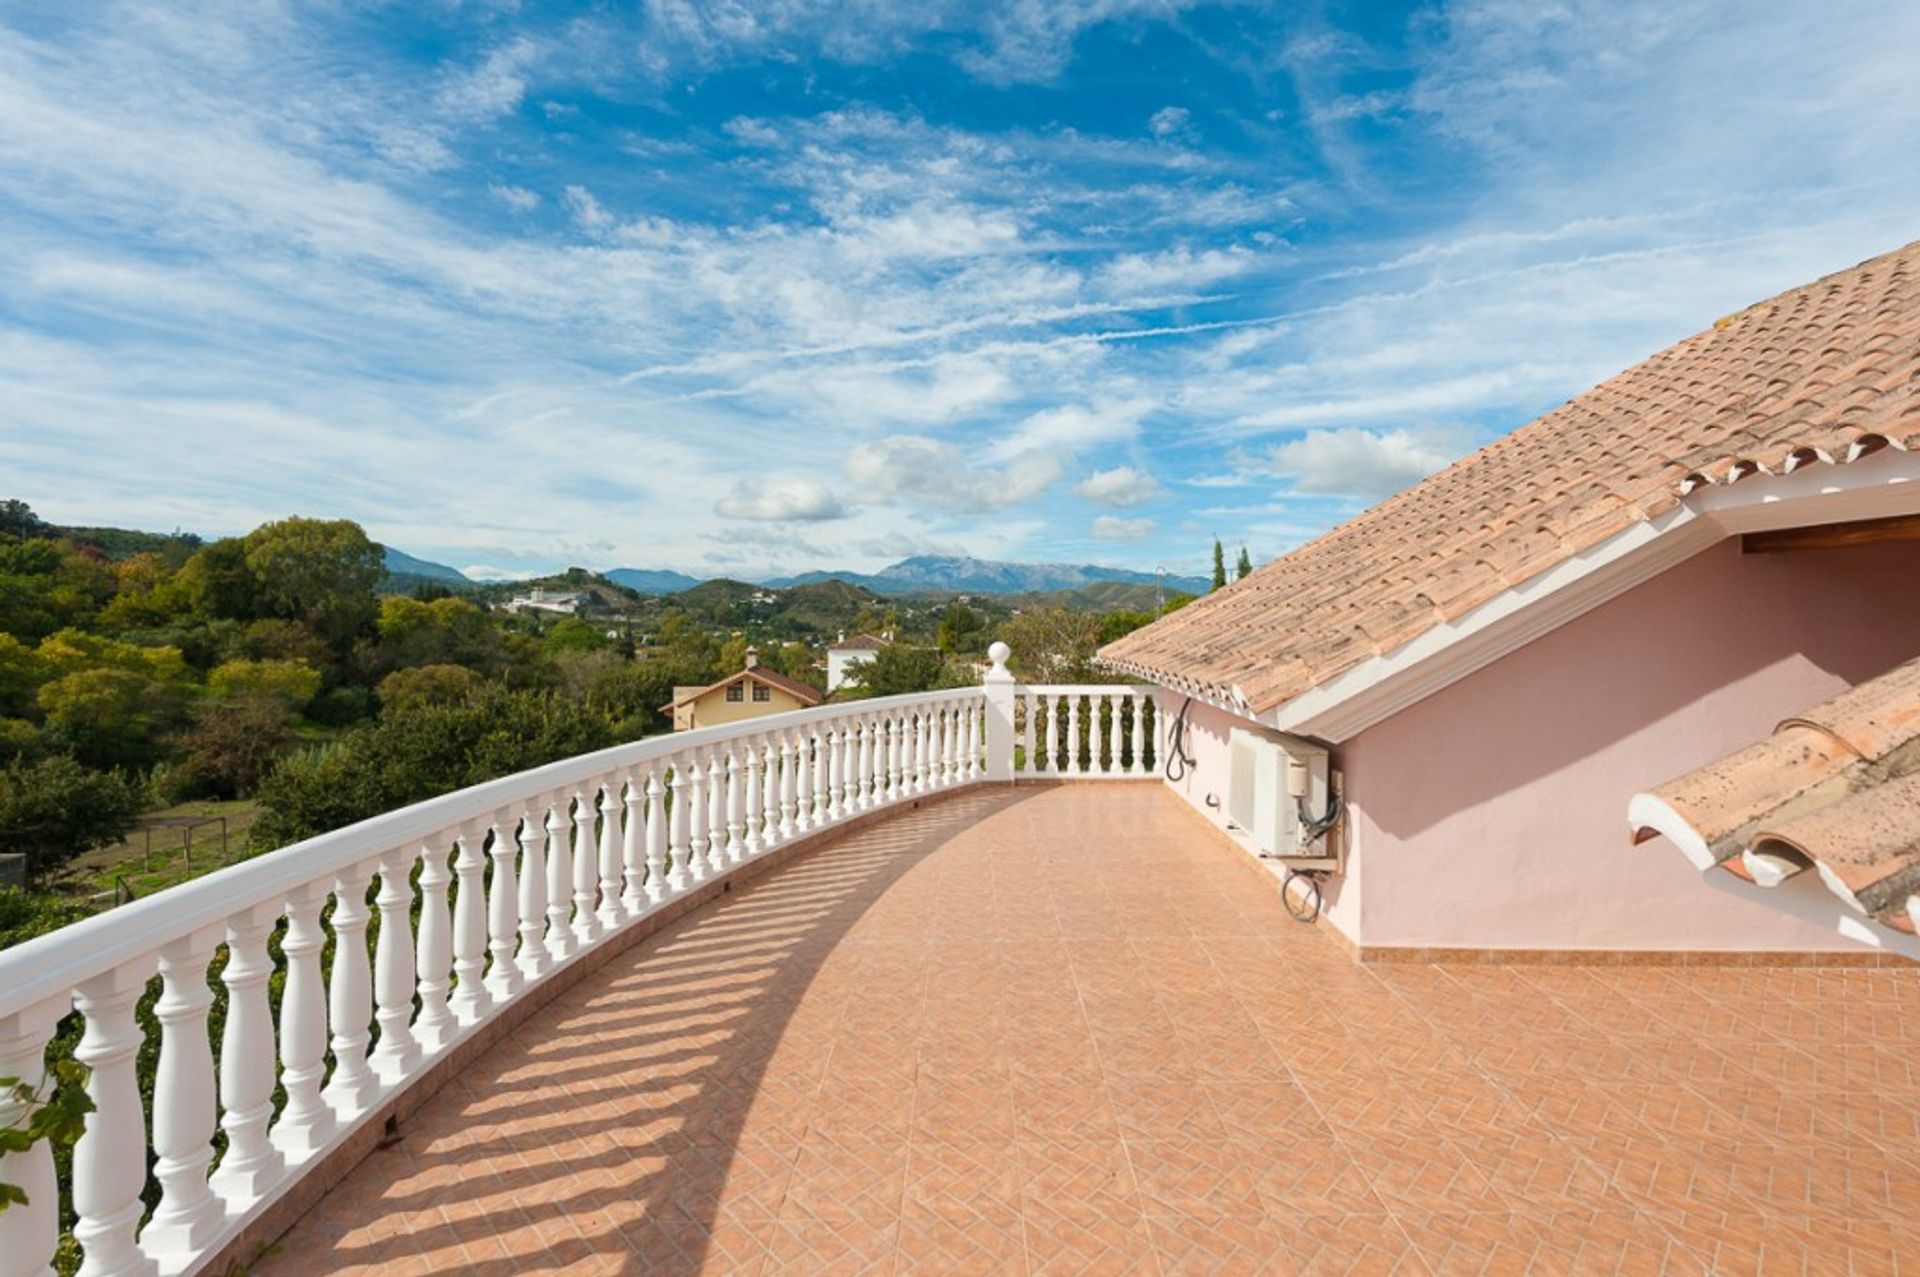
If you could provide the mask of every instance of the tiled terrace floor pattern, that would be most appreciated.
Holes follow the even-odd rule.
[[[1068,785],[971,792],[862,830],[681,921],[551,1004],[447,1088],[306,1217],[256,1272],[995,1273],[1002,1272],[1906,1272],[1920,1220],[1920,981],[1911,970],[1358,966],[1323,933],[1290,921],[1272,891],[1197,817],[1156,786]]]

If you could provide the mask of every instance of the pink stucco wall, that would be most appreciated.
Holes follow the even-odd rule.
[[[1216,825],[1226,825],[1225,805],[1229,770],[1228,753],[1229,734],[1235,725],[1247,725],[1237,717],[1207,705],[1195,703],[1187,708],[1186,753],[1194,759],[1191,766],[1174,769],[1181,774],[1178,780],[1168,779],[1170,787]],[[1329,883],[1324,892],[1322,916],[1353,941],[1359,938],[1362,867],[1349,860],[1347,874]],[[1176,692],[1160,689],[1155,692],[1159,723],[1171,725],[1186,699]]]
[[[1494,663],[1337,747],[1351,805],[1350,873],[1328,919],[1366,946],[1752,950],[1830,950],[1854,947],[1830,931],[1709,888],[1665,841],[1630,847],[1623,813],[1630,795],[1711,761],[1768,732],[1778,720],[1920,652],[1920,543],[1745,556],[1731,539]],[[1195,710],[1197,771],[1182,788],[1189,798],[1224,790],[1227,715]]]

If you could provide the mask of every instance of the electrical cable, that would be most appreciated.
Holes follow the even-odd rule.
[[[1188,714],[1193,698],[1188,697],[1169,727],[1167,735],[1167,758],[1165,766],[1165,774],[1168,781],[1178,784],[1189,774],[1195,760],[1187,751],[1186,742],[1189,730]]]
[[[1294,918],[1301,923],[1311,923],[1317,920],[1322,906],[1321,871],[1302,871],[1290,869],[1283,881],[1281,892],[1283,904]],[[1297,879],[1304,883],[1301,903],[1297,906],[1288,890]],[[1307,888],[1311,891],[1311,908],[1307,903]]]

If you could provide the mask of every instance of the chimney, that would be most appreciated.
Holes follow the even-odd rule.
[[[757,647],[750,646],[746,649],[745,656],[745,669],[754,669],[759,663],[759,655]]]

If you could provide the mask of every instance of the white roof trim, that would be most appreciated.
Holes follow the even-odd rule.
[[[1756,473],[1736,483],[1701,485],[1661,517],[1634,525],[1509,590],[1459,618],[1431,629],[1394,651],[1372,659],[1260,716],[1257,721],[1275,728],[1336,743],[1353,736],[1734,534],[1920,513],[1920,455],[1888,446],[1846,465],[1802,465],[1785,474]],[[1166,679],[1144,670],[1129,670],[1160,683]]]

